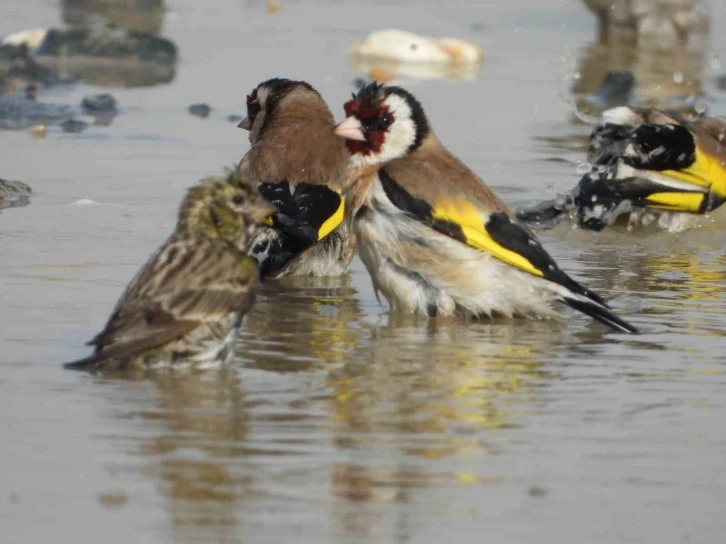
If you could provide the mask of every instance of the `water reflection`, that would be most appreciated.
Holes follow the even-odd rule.
[[[197,528],[205,527],[220,538],[225,535],[231,540],[235,526],[239,525],[240,501],[247,496],[254,481],[253,473],[242,463],[231,461],[247,454],[244,446],[249,430],[249,417],[241,381],[234,368],[226,367],[217,371],[203,372],[158,372],[135,375],[123,374],[124,379],[149,379],[161,395],[153,407],[133,414],[134,418],[142,417],[152,431],[150,438],[144,441],[141,452],[148,460],[145,473],[158,482],[159,492],[165,498],[173,531],[182,541]]]
[[[677,48],[672,51],[665,51],[643,47],[633,42],[618,41],[606,44],[596,43],[584,48],[579,57],[578,69],[580,76],[574,83],[572,89],[573,94],[580,95],[594,92],[601,83],[608,72],[615,70],[630,70],[635,77],[637,84],[633,91],[634,99],[631,103],[651,107],[680,109],[692,112],[697,98],[703,95],[702,81],[704,66],[704,58],[703,51],[693,51],[683,48]],[[698,107],[703,107],[699,102]]]
[[[350,350],[359,343],[360,332],[359,321],[361,314],[350,278],[346,276],[339,278],[290,278],[264,286],[241,334],[241,348],[239,355],[250,368],[280,372],[297,372],[315,369],[326,369],[349,358]]]
[[[348,63],[352,69],[367,74],[369,81],[377,81],[381,83],[388,83],[398,78],[413,79],[442,79],[468,81],[478,79],[482,70],[481,64],[474,65],[468,64],[446,64],[403,62],[399,61],[353,56]]]
[[[161,33],[166,7],[164,0],[63,0],[61,6],[63,23],[74,26],[87,26],[93,22],[95,18],[101,17],[108,22],[127,29],[152,34]]]
[[[596,237],[598,241],[597,249],[591,249],[581,255],[581,260],[596,274],[604,289],[623,296],[621,306],[641,315],[650,323],[656,323],[654,331],[648,324],[646,331],[673,333],[679,331],[697,336],[723,336],[722,310],[726,294],[726,258],[721,249],[726,240],[721,229],[692,231],[675,236],[670,233],[628,233],[627,251],[623,250],[623,232],[613,228],[610,232],[595,233],[569,232],[566,237],[586,244]]]
[[[78,80],[102,87],[143,87],[169,83],[175,78],[177,49],[173,42],[160,36],[166,11],[164,0],[64,0],[61,4],[62,18],[71,28],[49,29],[34,54],[40,64],[62,79]]]

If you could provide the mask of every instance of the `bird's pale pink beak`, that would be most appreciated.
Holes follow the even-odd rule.
[[[241,121],[237,126],[242,129],[249,130],[247,131],[251,130],[251,123],[249,117],[247,117]]]
[[[359,119],[354,116],[350,116],[337,125],[334,129],[334,134],[339,137],[350,140],[361,141],[367,141],[363,131],[363,127]]]

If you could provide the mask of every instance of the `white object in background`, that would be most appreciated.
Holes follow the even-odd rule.
[[[477,44],[453,38],[428,38],[409,32],[396,29],[373,31],[363,42],[356,42],[350,46],[350,51],[357,55],[415,63],[454,64],[478,64],[483,60],[484,54],[483,49]]]
[[[43,41],[48,31],[47,29],[35,28],[14,33],[5,37],[2,41],[3,44],[16,45],[16,46],[26,44],[31,51],[37,49]]]

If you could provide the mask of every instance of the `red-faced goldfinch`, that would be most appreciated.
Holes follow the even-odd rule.
[[[356,172],[348,180],[349,204],[356,210],[354,224],[360,255],[373,280],[374,287],[384,295],[393,309],[429,316],[505,316],[554,317],[559,315],[553,306],[555,302],[564,303],[619,331],[636,332],[634,327],[613,313],[599,296],[577,283],[561,270],[532,233],[515,219],[507,208],[477,176],[439,142],[432,130],[421,105],[409,92],[398,87],[385,87],[374,83],[365,87],[345,105],[347,118],[337,126],[336,133],[344,139]]]

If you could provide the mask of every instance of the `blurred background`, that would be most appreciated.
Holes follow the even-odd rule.
[[[717,116],[726,114],[726,11],[718,0],[512,0],[508,2],[433,2],[325,0],[5,0],[0,7],[0,232],[0,524],[5,542],[44,542],[58,537],[115,542],[435,542],[543,542],[720,542],[726,530],[723,459],[726,455],[723,336],[726,293],[722,231],[640,238],[569,231],[542,234],[543,242],[564,269],[603,293],[646,334],[625,340],[583,320],[442,325],[389,319],[359,261],[346,279],[267,285],[246,322],[239,353],[230,367],[210,374],[96,377],[64,371],[59,364],[86,354],[83,343],[100,328],[128,280],[173,228],[178,203],[187,186],[238,161],[248,148],[247,133],[235,127],[245,113],[245,95],[267,77],[305,79],[319,90],[339,120],[349,93],[371,79],[404,85],[421,100],[439,137],[512,206],[540,200],[573,187],[584,159],[591,119],[608,106],[636,104]]]

